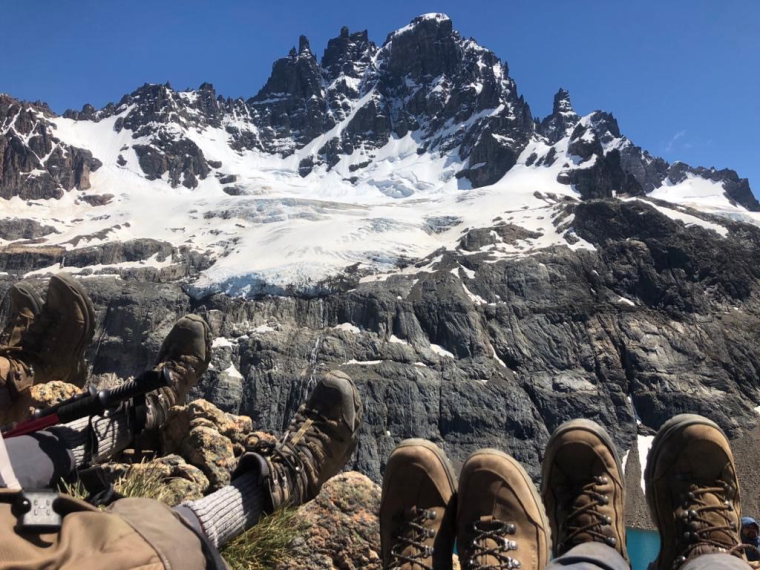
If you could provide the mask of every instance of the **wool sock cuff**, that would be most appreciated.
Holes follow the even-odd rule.
[[[94,416],[75,420],[66,424],[51,427],[47,430],[61,441],[69,452],[77,468],[108,459],[129,446],[134,436],[129,411],[123,408],[119,408],[107,416]]]
[[[246,473],[232,480],[232,483],[201,499],[182,503],[180,507],[186,507],[192,510],[200,523],[204,533],[216,547],[222,546],[258,522],[266,503],[264,486],[254,473]]]

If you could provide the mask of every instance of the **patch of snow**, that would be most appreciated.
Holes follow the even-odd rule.
[[[235,366],[231,363],[228,368],[223,371],[223,373],[225,373],[234,378],[239,379],[244,379],[244,376],[239,372]]]
[[[645,492],[645,483],[644,474],[648,458],[648,454],[653,442],[654,436],[637,435],[637,446],[639,455],[639,459],[641,467],[641,481],[640,481],[642,492]]]
[[[405,340],[401,339],[392,334],[389,340],[390,343],[393,343],[406,345],[410,344]]]
[[[462,286],[465,293],[472,302],[477,305],[488,305],[487,301],[478,295],[472,293],[462,282]]]
[[[440,356],[451,358],[455,358],[454,354],[448,351],[439,345],[431,343],[430,347],[432,351]]]
[[[635,302],[622,296],[620,296],[617,301],[617,302],[621,304],[625,304],[631,306],[636,306]]]
[[[352,359],[348,361],[343,364],[349,365],[350,364],[364,366],[368,366],[375,365],[379,364],[383,362],[383,360],[378,360],[360,361],[353,359]]]
[[[728,228],[716,223],[706,221],[700,218],[685,213],[676,208],[669,208],[660,206],[649,201],[638,198],[632,198],[646,203],[665,215],[674,220],[683,222],[686,226],[697,225],[716,232],[722,237],[727,237],[729,232]]]
[[[494,347],[492,346],[491,348],[492,352],[492,356],[503,368],[507,368],[507,366],[503,360],[499,358],[496,352]]]
[[[266,324],[265,324],[257,326],[251,332],[258,334],[264,334],[272,332],[275,332],[276,329]]]
[[[361,330],[356,326],[350,323],[346,322],[347,323],[342,323],[333,327],[336,329],[355,334],[360,334]]]
[[[212,348],[219,348],[230,347],[234,345],[228,338],[224,337],[218,337],[213,340],[212,344]]]

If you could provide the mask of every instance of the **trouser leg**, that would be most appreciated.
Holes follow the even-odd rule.
[[[605,544],[594,542],[587,542],[574,547],[564,554],[556,558],[549,563],[546,568],[548,570],[560,570],[564,568],[570,568],[574,570],[630,570],[630,566],[622,556],[613,548]]]
[[[680,570],[748,570],[752,567],[745,561],[738,557],[723,553],[716,553],[714,554],[707,554],[699,556],[685,563]]]
[[[118,410],[107,417],[95,416],[52,427],[32,434],[5,439],[11,464],[23,489],[36,489],[53,487],[72,474],[74,470],[89,463],[109,458],[127,447],[133,438],[130,414],[126,411]]]

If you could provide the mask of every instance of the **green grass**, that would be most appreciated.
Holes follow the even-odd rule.
[[[303,529],[304,524],[295,519],[296,509],[283,509],[262,518],[257,524],[241,535],[231,541],[221,549],[221,553],[232,570],[269,570],[288,559],[289,547],[292,541]]]

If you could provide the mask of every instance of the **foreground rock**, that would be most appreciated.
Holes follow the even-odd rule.
[[[290,558],[278,566],[279,570],[295,568],[308,568],[316,570],[350,570],[363,569],[372,570],[381,568],[379,522],[380,487],[364,475],[356,472],[349,472],[338,475],[327,482],[314,500],[300,507],[296,514],[297,521],[304,526],[303,534],[294,539],[289,548]]]

